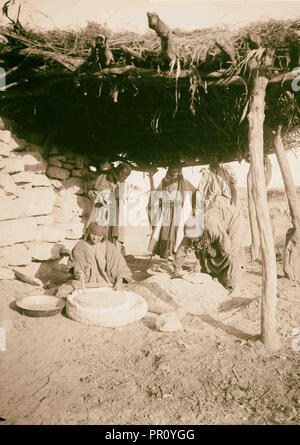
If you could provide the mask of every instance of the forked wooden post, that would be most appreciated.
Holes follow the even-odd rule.
[[[274,146],[277,158],[280,168],[288,201],[293,228],[288,230],[284,255],[284,271],[286,276],[291,280],[300,282],[300,209],[297,200],[297,193],[296,189],[283,145],[281,135],[281,126],[278,126],[274,142]]]
[[[247,179],[247,183],[248,205],[249,217],[251,232],[251,246],[250,250],[251,260],[254,261],[260,258],[260,244],[259,233],[256,214],[255,203],[253,197],[253,185],[251,169],[251,165],[250,164]]]
[[[152,12],[147,12],[148,22],[149,28],[154,30],[158,36],[161,40],[161,54],[171,61],[171,60],[176,59],[176,49],[174,41],[172,32],[168,26],[164,23],[156,13]]]
[[[257,71],[252,78],[250,105],[248,116],[249,127],[248,131],[250,160],[252,171],[253,191],[261,244],[262,264],[262,290],[261,319],[262,341],[269,350],[277,350],[279,346],[279,339],[276,330],[276,309],[277,287],[277,275],[276,260],[272,229],[267,198],[264,170],[264,146],[263,131],[266,87],[268,82],[267,78],[260,76]]]

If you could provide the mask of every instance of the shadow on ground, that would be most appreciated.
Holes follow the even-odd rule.
[[[228,334],[236,337],[243,340],[249,340],[256,341],[260,340],[261,336],[260,334],[258,335],[253,335],[245,333],[242,331],[238,329],[228,325],[218,320],[216,320],[211,316],[207,314],[202,314],[197,316],[204,322],[207,323],[216,328],[220,329]]]
[[[226,312],[231,310],[234,309],[242,308],[249,305],[255,298],[235,297],[223,303],[219,306],[219,312]]]

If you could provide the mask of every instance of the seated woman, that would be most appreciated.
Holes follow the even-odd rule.
[[[243,220],[240,211],[237,207],[230,205],[214,205],[205,213],[204,226],[204,231],[197,245],[197,255],[200,261],[202,272],[207,273],[217,278],[224,287],[231,291],[231,295],[238,294],[241,280],[241,275],[244,268],[244,250],[243,246],[244,230]]]
[[[70,272],[73,274],[74,279],[70,280],[59,287],[56,297],[66,297],[76,289],[82,288],[82,284],[81,280],[83,277],[85,287],[102,287],[113,286],[115,290],[122,290],[123,282],[131,282],[131,273],[126,263],[124,258],[117,248],[107,240],[107,228],[99,226],[95,221],[88,226],[88,237],[86,241],[82,240],[78,241],[72,250],[68,264]]]

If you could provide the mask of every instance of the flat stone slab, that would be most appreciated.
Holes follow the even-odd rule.
[[[228,292],[220,283],[213,279],[208,274],[196,273],[187,273],[181,278],[172,279],[168,274],[163,274],[155,275],[151,277],[139,284],[144,286],[152,292],[157,297],[169,305],[183,308],[188,312],[194,314],[200,314],[218,311],[219,306],[228,300]]]

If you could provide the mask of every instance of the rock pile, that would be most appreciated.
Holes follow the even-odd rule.
[[[210,275],[198,272],[193,273],[187,272],[180,278],[173,279],[166,273],[161,273],[153,276],[137,284],[131,284],[130,289],[142,296],[147,302],[149,314],[146,321],[146,325],[151,328],[163,332],[177,332],[183,330],[182,320],[186,314],[199,316],[218,313],[222,304],[228,300],[228,291],[216,280],[212,279]]]

